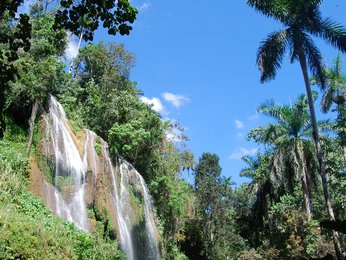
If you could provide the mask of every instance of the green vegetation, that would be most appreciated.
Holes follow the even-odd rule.
[[[316,118],[311,88],[308,73],[309,69],[318,80],[323,88],[326,83],[326,74],[321,53],[316,46],[311,36],[320,37],[341,51],[346,53],[346,32],[344,28],[329,18],[327,19],[322,18],[319,8],[322,2],[311,0],[307,1],[255,0],[248,0],[248,4],[265,15],[274,18],[283,24],[286,28],[283,30],[270,34],[268,38],[262,42],[257,54],[257,61],[261,74],[261,83],[275,78],[277,69],[281,67],[282,60],[286,50],[290,48],[290,62],[299,61],[304,79],[309,107],[310,117],[312,128],[312,136],[315,143],[315,148],[319,166],[326,207],[330,221],[335,221],[335,215],[332,206],[324,154],[321,144]],[[342,252],[338,234],[337,232],[333,230],[333,236],[337,258],[342,258]]]
[[[278,104],[270,101],[259,106],[258,111],[273,118],[275,122],[263,127],[256,128],[249,132],[248,137],[258,143],[264,145],[264,152],[252,157],[247,156],[242,159],[249,165],[242,170],[242,175],[252,178],[252,182],[241,187],[237,192],[253,194],[247,200],[254,201],[250,205],[242,200],[240,210],[246,212],[247,217],[241,227],[246,227],[243,231],[243,237],[251,241],[251,245],[257,248],[256,254],[263,257],[263,247],[277,253],[277,257],[282,258],[288,255],[293,258],[319,258],[328,254],[334,254],[333,245],[330,239],[330,230],[320,228],[319,223],[327,218],[323,201],[323,194],[321,182],[318,177],[319,164],[315,152],[314,143],[311,139],[311,125],[309,119],[307,99],[303,94],[291,106]],[[344,163],[334,164],[335,168],[331,171],[332,162],[327,158],[328,172],[332,177],[343,183]],[[332,148],[336,141],[327,136],[322,135],[323,147],[327,151]],[[329,121],[318,124],[324,129],[332,129],[333,125]],[[338,159],[334,158],[335,163],[343,157],[340,149],[336,151]],[[339,211],[342,215],[336,217],[343,220],[344,209]],[[256,230],[245,226],[248,225],[256,225]],[[338,193],[333,193],[333,198]],[[338,203],[332,202],[337,207]],[[338,172],[342,175],[334,174]]]
[[[257,59],[262,75],[261,82],[274,79],[287,49],[291,50],[291,61],[299,61],[303,71],[307,93],[288,105],[268,101],[258,106],[258,112],[271,118],[271,122],[248,132],[248,139],[259,145],[257,155],[242,158],[247,165],[240,174],[252,180],[235,188],[230,178],[223,177],[218,155],[204,152],[196,163],[193,153],[186,146],[187,138],[178,123],[166,121],[148,105],[140,101],[142,93],[130,78],[131,70],[135,63],[134,56],[122,44],[90,43],[82,48],[68,73],[62,59],[67,44],[66,29],[86,40],[91,39],[94,31],[98,28],[98,19],[103,20],[110,34],[128,34],[137,13],[126,0],[83,1],[79,4],[73,1],[60,0],[61,6],[51,12],[50,1],[37,1],[33,6],[30,14],[20,16],[18,24],[14,15],[22,1],[6,1],[0,7],[0,85],[0,132],[0,259],[125,259],[125,255],[119,250],[116,224],[112,221],[110,210],[101,204],[106,201],[88,202],[87,214],[95,223],[93,233],[85,233],[63,220],[54,217],[44,203],[29,192],[30,159],[34,158],[46,175],[52,175],[54,167],[40,157],[42,133],[39,115],[46,112],[49,94],[55,95],[63,106],[75,132],[87,127],[98,135],[94,147],[96,154],[102,156],[101,138],[105,140],[113,157],[119,155],[131,163],[145,178],[154,202],[160,237],[160,244],[163,259],[304,259],[325,257],[329,254],[341,258],[342,249],[346,249],[346,235],[337,232],[335,225],[346,220],[346,175],[345,171],[346,149],[346,79],[341,70],[342,60],[339,56],[330,70],[323,67],[322,56],[309,35],[320,36],[342,51],[346,51],[346,32],[341,26],[320,17],[319,8],[321,1],[249,0],[248,4],[261,12],[282,22],[288,28],[271,34],[260,46]],[[316,121],[314,106],[318,93],[311,92],[310,84],[318,84],[321,90],[323,111],[336,112],[336,120]],[[134,219],[139,237],[144,235],[143,204],[135,189],[130,188],[131,204],[141,213]],[[56,180],[60,190],[72,185],[71,178],[61,176]],[[179,175],[186,170],[193,173],[194,183],[190,184]],[[180,132],[179,144],[169,141],[167,132]],[[116,11],[115,17],[109,14],[113,6]],[[315,75],[308,80],[308,69]],[[51,183],[54,176],[46,176]]]
[[[234,199],[234,195],[231,186],[230,178],[221,177],[221,168],[219,164],[219,159],[217,155],[208,153],[203,153],[199,161],[194,170],[195,174],[195,184],[194,188],[197,199],[197,215],[193,224],[193,230],[198,232],[200,247],[202,248],[200,259],[202,256],[208,259],[227,259],[227,257],[235,258],[238,252],[246,247],[244,239],[236,233],[235,218],[235,211],[233,207]]]
[[[0,254],[2,259],[73,259],[124,259],[124,255],[118,249],[118,243],[113,240],[105,239],[99,233],[89,234],[85,233],[63,220],[53,217],[49,209],[45,206],[43,202],[28,192],[28,162],[25,156],[25,142],[12,141],[15,140],[22,140],[24,136],[21,134],[15,134],[12,130],[11,134],[12,140],[5,138],[0,141],[0,228]],[[9,136],[9,132],[5,132],[5,136]]]
[[[94,147],[95,151],[97,154],[97,155],[101,155],[102,149],[101,145],[96,143]]]

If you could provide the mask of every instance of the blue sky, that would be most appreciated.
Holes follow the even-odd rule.
[[[246,5],[246,1],[166,0],[132,0],[132,4],[141,10],[130,36],[109,37],[102,31],[97,32],[95,41],[99,41],[124,43],[126,48],[137,56],[137,62],[130,79],[138,83],[138,88],[144,92],[145,97],[142,101],[155,103],[154,108],[161,112],[162,117],[177,120],[184,127],[190,140],[187,145],[198,159],[204,151],[215,153],[220,157],[223,174],[239,184],[245,180],[239,177],[240,169],[245,166],[240,159],[241,155],[254,153],[258,149],[256,145],[245,140],[246,133],[251,129],[266,123],[267,119],[255,113],[259,103],[271,98],[279,102],[289,103],[290,100],[294,101],[298,95],[304,92],[303,78],[298,63],[291,65],[286,58],[283,67],[278,73],[276,80],[266,84],[259,84],[259,75],[255,62],[257,49],[260,42],[271,32],[282,28],[280,24],[273,20],[265,17]],[[322,6],[322,15],[331,17],[346,26],[346,2],[342,0],[328,0]],[[329,66],[338,52],[334,49],[318,40],[316,42],[324,56]]]

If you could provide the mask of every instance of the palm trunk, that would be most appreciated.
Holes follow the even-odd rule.
[[[324,155],[323,157],[323,152],[321,147],[318,129],[316,119],[313,100],[312,93],[308,76],[308,72],[307,68],[306,57],[303,49],[300,49],[299,54],[299,60],[301,67],[304,79],[309,106],[312,127],[313,129],[313,138],[315,143],[318,161],[319,161],[320,171],[322,182],[325,201],[327,208],[328,213],[330,221],[335,221],[334,212],[331,203],[331,199],[329,190],[328,177],[326,173]],[[333,230],[333,237],[334,243],[337,259],[343,259],[341,247],[337,231]]]
[[[1,140],[4,136],[4,134],[6,126],[2,110],[1,109],[0,107],[0,138]]]
[[[306,212],[309,223],[310,222],[312,214],[311,211],[311,201],[308,188],[307,179],[307,171],[306,162],[304,158],[302,159],[303,163],[303,167],[302,168],[303,172],[302,179],[302,183],[303,199]]]
[[[346,121],[346,117],[345,102],[336,100],[337,101],[333,101],[337,104],[338,117],[337,115],[337,128],[339,132],[340,130],[342,131],[338,133],[340,146],[342,147],[344,160],[344,164],[346,164]]]
[[[0,138],[1,140],[4,136],[5,131],[6,127],[6,125],[4,115],[5,97],[5,89],[8,85],[8,82],[4,83],[6,84],[0,85]],[[0,80],[1,83],[4,82],[2,77]]]
[[[301,180],[301,187],[303,195],[304,208],[309,222],[311,221],[312,214],[311,211],[311,200],[309,191],[308,186],[307,175],[308,173],[306,161],[303,147],[301,146],[300,142],[295,142],[295,154],[299,156],[299,158],[295,157],[297,161],[299,161],[298,165],[299,164],[301,164],[302,173]]]
[[[38,106],[38,100],[36,99],[33,105],[32,110],[31,116],[29,122],[29,134],[28,143],[27,145],[26,156],[29,157],[31,145],[32,145],[33,134],[34,128],[34,124],[36,117]]]

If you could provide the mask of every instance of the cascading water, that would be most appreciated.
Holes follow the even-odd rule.
[[[85,135],[79,134],[77,138],[71,130],[62,107],[52,96],[49,105],[49,113],[45,116],[46,132],[44,143],[47,160],[54,170],[53,186],[44,180],[42,189],[45,193],[45,201],[55,214],[64,218],[83,230],[88,231],[87,204],[90,209],[96,207],[99,212],[108,211],[106,218],[110,218],[115,232],[120,242],[120,246],[130,260],[152,259],[157,260],[161,258],[159,249],[158,234],[153,215],[153,205],[147,187],[143,178],[130,164],[123,160],[118,160],[114,167],[108,151],[108,144],[91,131],[86,129]],[[84,138],[84,145],[80,144],[79,138]]]
[[[96,182],[99,169],[98,165],[98,161],[97,159],[98,157],[95,151],[96,138],[96,134],[92,131],[87,129],[85,129],[85,136],[86,136],[85,140],[84,149],[83,164],[85,168],[86,172],[90,172],[91,181],[90,179],[91,185],[86,186],[88,190],[88,187],[92,195],[91,197],[95,197],[96,186]]]
[[[115,206],[116,210],[116,214],[118,226],[118,229],[120,237],[120,242],[121,248],[125,251],[128,260],[132,260],[136,258],[134,256],[134,252],[133,241],[131,235],[130,228],[125,220],[123,213],[124,211],[122,207],[121,206],[121,201],[119,198],[118,190],[115,175],[111,161],[106,144],[105,143],[103,147],[104,157],[107,159],[112,181],[113,192],[112,194],[113,202]]]
[[[144,216],[146,236],[143,240],[146,242],[141,247],[142,254],[136,258],[140,259],[149,259],[158,260],[161,258],[159,249],[157,236],[158,232],[155,224],[153,213],[153,205],[152,200],[149,194],[147,186],[143,178],[133,167],[133,166],[123,161],[120,165],[121,182],[120,184],[122,189],[125,191],[121,192],[120,202],[127,202],[122,205],[123,210],[129,209],[129,205],[130,197],[128,188],[131,184],[140,194],[142,198],[144,205]],[[128,212],[129,217],[132,212]]]
[[[47,143],[51,142],[54,156],[54,183],[55,209],[53,209],[57,215],[62,217],[73,223],[79,228],[86,231],[88,230],[86,206],[84,196],[85,172],[85,166],[80,156],[77,148],[71,136],[69,127],[66,118],[65,113],[61,105],[57,102],[55,98],[50,96],[49,112],[46,118],[46,141]],[[46,149],[48,159],[51,156],[49,146]]]
[[[86,139],[84,147],[84,151],[83,163],[86,169],[91,169],[95,178],[97,177],[98,169],[97,161],[96,160],[97,156],[96,155],[94,145],[95,147],[95,142],[96,134],[93,132],[87,129],[85,129]]]

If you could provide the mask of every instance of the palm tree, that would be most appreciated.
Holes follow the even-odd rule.
[[[306,98],[303,94],[292,106],[276,104],[272,101],[268,101],[262,104],[258,108],[258,112],[262,113],[274,119],[276,123],[270,124],[265,128],[258,128],[255,138],[256,141],[270,146],[272,151],[272,163],[270,177],[274,186],[282,185],[286,186],[286,190],[293,192],[294,185],[298,180],[301,184],[301,188],[303,196],[304,207],[308,220],[311,221],[311,203],[309,187],[313,185],[312,179],[314,171],[314,156],[312,146],[310,139],[311,133],[311,127]]]
[[[274,182],[272,176],[271,172],[272,160],[272,156],[269,154],[262,154],[258,152],[256,155],[252,156],[247,155],[242,157],[242,160],[248,165],[241,170],[240,175],[243,177],[247,177],[253,180],[246,186],[247,194],[253,194],[255,200],[252,206],[252,222],[249,226],[253,226],[253,222],[256,228],[253,229],[254,237],[254,241],[257,247],[260,245],[261,237],[261,232],[260,228],[264,228],[266,223],[270,223],[268,215],[268,204],[272,202],[277,199],[277,191],[274,187]]]
[[[286,50],[290,48],[290,58],[291,62],[298,60],[300,64],[303,75],[307,95],[309,103],[311,122],[313,130],[312,134],[315,142],[316,150],[319,163],[324,195],[330,221],[336,220],[331,203],[327,177],[325,169],[325,163],[321,147],[313,102],[312,94],[308,74],[308,68],[318,77],[320,82],[324,86],[326,81],[325,72],[321,54],[312,39],[310,35],[322,38],[342,52],[346,52],[346,30],[340,25],[336,23],[329,18],[322,18],[319,8],[323,0],[248,0],[247,4],[267,16],[275,19],[282,23],[286,28],[270,34],[267,39],[262,42],[257,53],[257,61],[261,74],[261,83],[265,82],[275,78],[277,70],[281,67],[282,61]],[[333,237],[337,258],[342,259],[341,248],[337,232],[333,231]]]
[[[326,74],[327,78],[326,83],[324,86],[320,84],[318,78],[312,78],[312,84],[318,84],[321,88],[324,93],[322,98],[321,105],[322,110],[324,113],[328,112],[331,108],[333,104],[336,104],[337,117],[336,124],[336,132],[338,133],[340,140],[340,144],[343,149],[344,157],[345,162],[346,160],[346,111],[345,107],[346,99],[346,76],[342,74],[342,61],[341,56],[339,53],[335,60],[332,68],[326,70]]]

